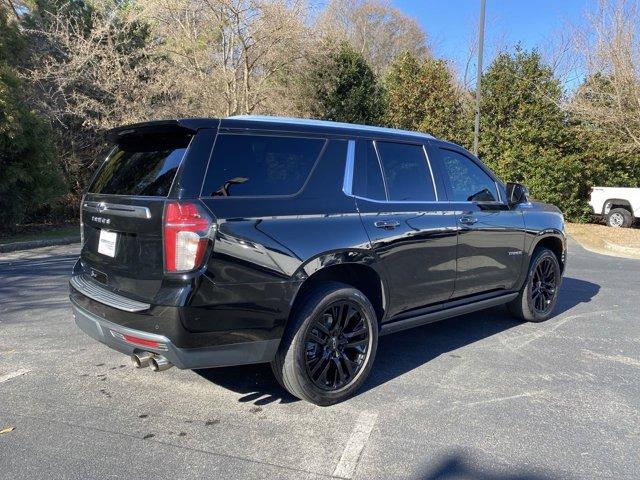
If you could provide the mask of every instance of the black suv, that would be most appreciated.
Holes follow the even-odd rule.
[[[295,396],[322,406],[346,399],[365,381],[374,361],[378,336],[504,303],[522,320],[541,321],[551,316],[565,264],[566,246],[562,213],[555,207],[529,201],[523,185],[502,183],[479,160],[459,146],[421,133],[329,122],[271,117],[242,116],[223,119],[187,119],[144,123],[115,129],[108,136],[115,145],[93,179],[81,205],[82,251],[70,281],[70,296],[76,322],[85,333],[119,351],[131,355],[136,366],[161,371],[174,365],[189,370],[269,361],[280,384]]]

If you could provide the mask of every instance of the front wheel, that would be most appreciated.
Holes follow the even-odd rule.
[[[283,387],[296,397],[321,406],[335,404],[353,395],[366,379],[374,361],[378,339],[378,328],[375,312],[370,302],[362,292],[345,284],[331,282],[320,285],[306,297],[296,309],[271,367],[276,377]]]
[[[535,251],[531,261],[527,279],[518,296],[507,304],[509,311],[515,316],[523,320],[533,322],[541,322],[547,320],[551,315],[557,301],[561,279],[561,271],[557,257],[552,251],[546,248],[540,248]]]

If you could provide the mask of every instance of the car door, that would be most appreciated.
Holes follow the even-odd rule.
[[[518,208],[512,209],[506,203],[504,189],[483,165],[464,150],[453,147],[436,146],[435,149],[439,158],[439,170],[442,174],[452,209],[455,210],[458,231],[457,258],[457,272],[453,297],[458,297],[495,291],[515,289],[523,264],[523,254],[525,238],[523,212]]]
[[[441,203],[442,187],[436,188],[428,158],[423,145],[385,141],[359,140],[356,150],[356,160],[353,176],[353,194],[356,198],[358,208],[373,249],[387,274],[390,303],[387,308],[387,315],[391,316],[420,307],[445,301],[452,295],[456,272],[456,219],[451,211],[446,209],[447,203]]]

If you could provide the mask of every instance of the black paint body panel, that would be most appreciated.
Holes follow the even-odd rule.
[[[530,257],[537,243],[550,237],[558,240],[566,253],[563,217],[555,207],[533,203],[510,208],[505,204],[487,206],[468,202],[450,202],[435,147],[442,144],[471,156],[460,147],[422,135],[403,132],[362,130],[356,125],[342,128],[238,118],[222,119],[187,119],[123,127],[109,133],[113,141],[138,129],[185,129],[195,134],[167,198],[112,196],[87,193],[84,200],[148,207],[150,219],[111,217],[109,228],[121,233],[115,259],[97,253],[97,236],[104,225],[94,221],[92,213],[82,211],[85,241],[73,274],[92,274],[109,291],[153,305],[147,312],[128,313],[96,302],[71,288],[72,301],[91,313],[124,327],[164,335],[179,348],[194,348],[281,339],[299,289],[317,273],[339,265],[362,265],[378,277],[382,294],[381,321],[385,331],[395,331],[394,322],[412,325],[411,318],[446,318],[449,306],[463,312],[491,304],[493,298],[511,298],[524,282]],[[242,135],[255,132],[285,135],[301,135],[326,139],[326,143],[303,188],[296,195],[265,197],[200,197],[205,172],[215,163],[213,149],[217,132]],[[350,139],[384,140],[422,144],[427,152],[439,197],[437,202],[379,202],[351,196],[343,191]],[[163,265],[162,215],[166,201],[178,199],[199,201],[211,214],[216,226],[208,242],[206,262],[199,270],[184,274],[166,274]],[[398,222],[392,231],[376,227],[378,220]],[[472,226],[460,225],[459,217],[473,215],[477,220]],[[502,194],[505,187],[495,178]]]

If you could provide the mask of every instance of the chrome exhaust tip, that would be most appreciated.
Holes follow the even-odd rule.
[[[160,355],[156,355],[151,358],[150,362],[150,366],[153,371],[158,372],[166,370],[174,366],[166,358]]]
[[[133,364],[136,368],[144,368],[149,366],[151,361],[154,356],[154,354],[150,352],[142,352],[138,353],[131,354],[131,360]]]

